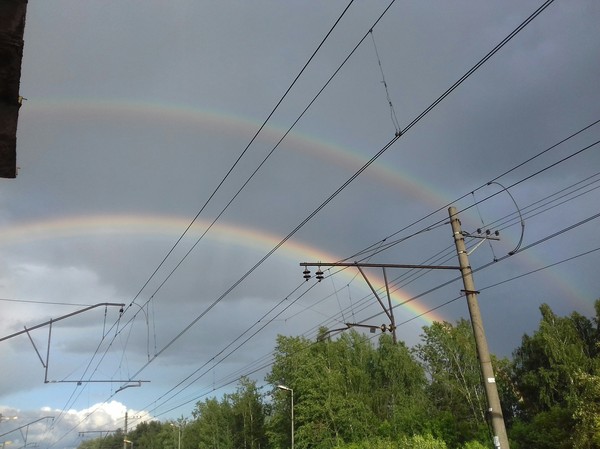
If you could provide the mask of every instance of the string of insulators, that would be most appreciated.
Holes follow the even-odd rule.
[[[317,270],[315,274],[317,279],[319,283],[320,282],[323,280],[324,276],[324,274],[320,268],[319,266],[318,272]]]
[[[307,269],[309,268],[305,268],[305,270],[303,272],[303,276],[306,281],[308,281],[311,277],[310,270]]]
[[[489,236],[492,232],[488,229],[486,229],[485,232],[485,234]],[[497,230],[493,232],[495,236],[499,236],[500,232]],[[482,234],[483,232],[481,228],[478,228],[477,231],[478,234]]]

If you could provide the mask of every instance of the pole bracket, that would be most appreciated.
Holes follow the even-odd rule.
[[[474,290],[464,290],[464,289],[460,291],[463,293],[468,294],[472,294],[479,295],[480,293],[480,291]]]

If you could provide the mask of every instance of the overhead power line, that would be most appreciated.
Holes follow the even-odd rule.
[[[153,360],[164,352],[201,319],[215,306],[223,299],[239,286],[243,282],[261,265],[299,230],[328,204],[355,179],[395,143],[402,136],[396,135],[365,164],[334,192],[275,246],[241,277],[236,281],[222,294],[217,298],[174,337],[150,360],[141,367],[133,376],[134,377],[140,374]],[[549,0],[542,5],[538,10],[522,23],[499,44],[473,67],[469,70],[430,106],[406,127],[402,134],[410,129],[430,112],[436,106],[497,52],[551,3],[554,0]]]
[[[165,256],[147,280],[140,289],[131,302],[135,301],[164,264],[205,209],[245,155],[289,93],[295,85],[298,80],[337,26],[352,4],[355,0],[351,0],[347,5],[303,66],[292,82],[278,101],[245,147],[209,196],[203,205]]]
[[[381,150],[353,175],[339,188],[332,194],[306,218],[237,281],[232,285],[206,309],[187,326],[173,339],[156,354],[152,361],[167,349],[220,301],[238,286],[249,276],[266,260],[331,201],[376,160],[395,143],[399,136],[395,136],[394,139],[390,140]],[[402,135],[413,127],[451,93],[507,43],[532,20],[543,11],[546,7],[553,2],[550,0],[543,4],[540,8],[518,27],[489,53],[466,73],[417,117],[405,127],[402,133]],[[134,376],[140,373],[150,362],[149,360]]]
[[[292,82],[277,102],[271,111],[232,165],[215,188],[204,204],[185,229],[146,281],[139,290],[130,303],[126,310],[132,305],[159,271],[194,224],[216,194],[234,170],[258,136],[263,130],[276,111],[285,99],[316,55],[328,39],[355,0],[350,0],[342,12],[339,16],[303,66]],[[139,312],[138,310],[134,315],[126,324],[126,326],[130,324]],[[97,351],[92,358],[93,361]]]
[[[557,193],[563,192],[568,189],[572,189],[573,186],[581,185],[582,181],[580,181],[573,184],[573,185],[563,189],[558,190],[560,191],[547,196],[546,198],[550,198],[555,197],[559,194]],[[452,254],[448,254],[444,255],[445,249],[444,251],[440,251],[437,256],[441,256],[445,259],[444,260],[443,262],[435,262],[438,263],[445,263],[449,258],[453,258],[455,256]],[[394,291],[399,288],[405,287],[408,283],[409,282],[404,282],[401,286],[397,286],[397,281],[406,276],[400,276],[394,280]],[[219,364],[220,362],[224,360],[224,358],[219,361],[218,361],[212,366],[203,374],[202,374],[197,378],[195,380],[199,380],[202,376]],[[316,325],[313,327],[313,331],[316,328],[328,324],[323,322]],[[365,307],[359,309],[358,312],[362,311],[363,310],[367,307],[368,307],[368,303]],[[363,303],[367,304],[368,297],[365,297]],[[432,258],[431,258],[424,262],[425,263],[431,263]],[[526,211],[530,206],[527,206],[522,210]],[[287,300],[290,295],[292,294],[288,294],[285,299]],[[586,179],[586,180],[594,177],[595,176],[591,176],[587,178]],[[256,324],[261,321],[264,317],[260,319],[259,319],[257,323],[254,324]],[[229,355],[235,351],[235,350],[227,354]],[[539,201],[537,201],[533,204],[535,204],[539,203]],[[529,176],[525,178],[527,179],[531,178]],[[421,273],[419,276],[423,275],[425,273]],[[215,359],[214,357],[210,360],[212,361]],[[198,372],[200,370],[197,370],[194,374]],[[292,302],[296,302],[298,298],[297,299]],[[207,365],[205,364],[204,363],[203,367]],[[541,170],[542,173],[545,170]],[[376,316],[374,316],[370,318],[374,318]],[[513,214],[509,214],[508,216],[512,215]],[[236,348],[236,349],[240,347],[241,345]],[[279,313],[277,316],[281,315]],[[222,353],[220,351],[219,355]],[[442,260],[440,259],[435,259],[438,260]],[[589,185],[589,183],[585,185]],[[448,284],[444,284],[444,286],[446,285]],[[367,296],[371,296],[373,295],[369,295]],[[281,304],[281,302],[277,304]],[[356,307],[356,303],[354,306]],[[254,325],[250,327],[254,327]],[[228,345],[228,347],[230,346],[232,345]],[[553,165],[555,164],[550,164]],[[553,207],[555,206],[550,206]],[[254,335],[257,333],[253,334]]]
[[[226,290],[222,295],[217,298],[163,347],[154,357],[140,368],[133,376],[137,376],[157,357],[171,346],[223,299],[227,296],[252,274],[263,263],[337,196],[341,192],[393,145],[396,141],[421,120],[449,95],[455,90],[513,38],[555,0],[548,0],[533,13],[453,84],[429,106],[402,130],[401,135],[396,135],[346,181],[301,222],[252,267]],[[364,41],[368,33],[360,41]]]

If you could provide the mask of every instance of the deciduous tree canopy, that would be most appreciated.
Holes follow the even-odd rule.
[[[461,319],[455,323],[434,323],[423,328],[421,343],[410,349],[403,343],[394,344],[390,335],[382,334],[377,342],[353,330],[330,340],[325,329],[316,341],[300,337],[278,336],[273,365],[262,388],[248,378],[241,378],[234,393],[196,403],[190,422],[142,423],[127,435],[137,449],[176,449],[181,434],[182,449],[288,449],[291,445],[292,394],[293,400],[295,446],[299,449],[492,449],[486,414],[486,403],[470,322]],[[542,305],[539,328],[531,335],[524,335],[520,346],[513,351],[513,360],[492,358],[512,449],[600,449],[600,301],[596,301],[596,317],[590,319],[575,312],[560,318],[546,305]],[[79,449],[121,449],[125,435],[119,430],[112,435],[82,442]]]

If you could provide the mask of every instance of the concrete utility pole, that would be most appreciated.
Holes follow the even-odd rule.
[[[472,275],[460,222],[457,216],[457,212],[455,206],[448,209],[464,287],[470,315],[484,386],[488,404],[488,410],[494,435],[493,440],[494,447],[498,449],[509,449],[509,444],[499,398],[489,351],[477,298],[478,293],[475,289]]]

